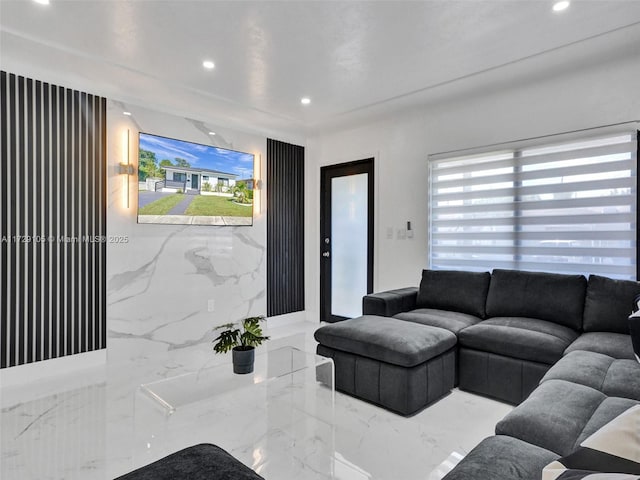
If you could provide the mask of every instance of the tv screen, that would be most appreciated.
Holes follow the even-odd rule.
[[[138,223],[180,224],[228,226],[253,225],[254,155],[246,153],[144,133],[139,133],[138,196]]]

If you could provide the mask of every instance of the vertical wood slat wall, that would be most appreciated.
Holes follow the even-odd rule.
[[[106,99],[1,71],[0,143],[0,287],[0,368],[8,367],[106,348]]]
[[[267,138],[267,316],[274,316],[304,310],[305,306],[304,301],[304,147],[294,145]]]

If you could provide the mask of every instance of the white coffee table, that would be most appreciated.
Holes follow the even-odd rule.
[[[334,366],[332,360],[292,347],[283,347],[256,355],[255,370],[252,374],[238,375],[233,373],[231,363],[204,367],[196,371],[140,385],[135,402],[136,449],[133,468],[147,463],[188,446],[199,443],[211,443],[219,445],[239,460],[267,478],[282,478],[315,479],[334,478],[333,472],[342,466],[335,460],[334,389]],[[327,476],[316,472],[328,472]]]
[[[295,347],[287,346],[256,355],[254,373],[240,375],[232,373],[232,365],[228,363],[212,366],[206,366],[197,371],[147,383],[141,385],[141,391],[165,409],[167,414],[172,414],[179,408],[203,400],[267,382],[279,383],[280,385],[318,387],[320,383],[331,391],[332,403],[335,397],[334,363],[332,359],[306,352]]]

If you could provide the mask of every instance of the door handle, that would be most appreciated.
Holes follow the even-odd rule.
[[[328,252],[323,252],[322,255],[324,257],[328,257],[326,258],[330,257],[330,252],[326,251]]]

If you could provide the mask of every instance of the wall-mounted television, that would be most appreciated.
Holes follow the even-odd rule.
[[[206,225],[225,226],[253,225],[254,166],[254,155],[237,151],[144,133],[139,133],[138,194],[138,223]]]

